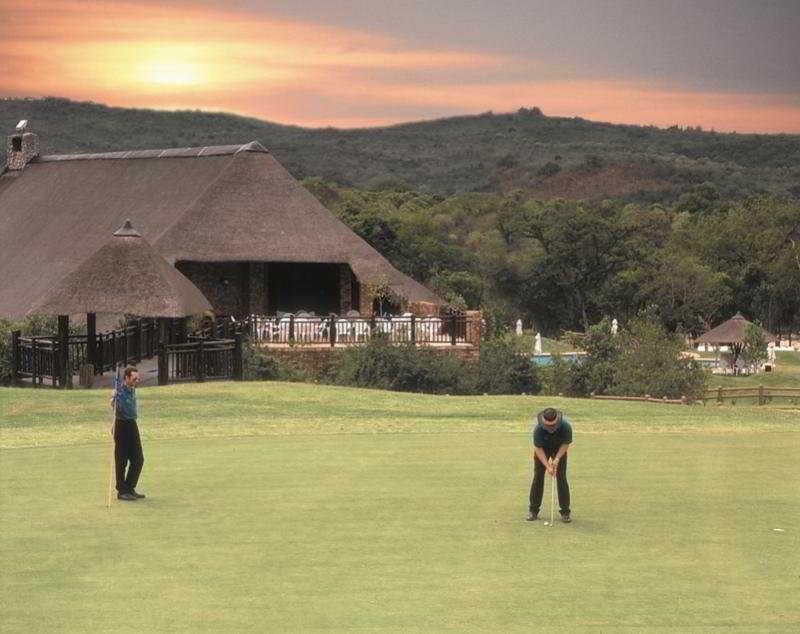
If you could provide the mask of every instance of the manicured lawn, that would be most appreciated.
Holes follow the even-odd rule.
[[[146,460],[140,487],[147,500],[104,508],[109,456],[107,392],[0,389],[0,632],[385,630],[392,631],[583,631],[737,628],[750,631],[796,631],[800,624],[800,598],[797,553],[800,549],[800,415],[795,409],[684,406],[525,397],[440,397],[281,383],[229,383],[141,389],[140,417]],[[572,416],[577,438],[570,460],[574,523],[551,528],[524,521],[530,472],[528,432],[531,414],[552,402]]]

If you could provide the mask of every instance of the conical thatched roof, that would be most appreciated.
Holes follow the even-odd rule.
[[[752,324],[742,316],[741,313],[737,313],[732,318],[700,336],[695,341],[696,344],[704,344],[721,345],[741,343],[744,341],[745,331],[746,325]],[[774,341],[776,338],[768,332],[764,331],[765,336],[768,341]]]
[[[212,309],[211,304],[194,284],[171,265],[126,221],[108,242],[50,289],[43,300],[30,310],[29,314],[58,314],[95,313],[128,314],[150,317],[184,317]]]

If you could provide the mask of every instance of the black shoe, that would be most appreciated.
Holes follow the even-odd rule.
[[[561,521],[565,523],[569,523],[572,521],[571,518],[570,514],[562,514],[561,519]]]
[[[137,500],[137,498],[134,494],[126,492],[122,493],[118,493],[117,495],[117,499],[120,500],[129,501],[133,501]]]
[[[146,497],[146,495],[144,494],[139,493],[134,490],[131,490],[130,493],[132,495],[137,499],[142,499]]]
[[[526,519],[528,521],[536,521],[539,519],[538,516],[538,512],[529,512],[529,513]]]

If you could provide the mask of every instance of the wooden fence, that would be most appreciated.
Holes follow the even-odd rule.
[[[714,400],[718,403],[722,403],[726,400],[730,400],[734,401],[740,398],[749,398],[756,399],[758,405],[763,405],[774,398],[781,398],[798,399],[800,402],[800,388],[794,387],[766,387],[759,385],[760,386],[725,388],[721,386],[713,389],[706,390],[701,400],[705,403],[707,401]]]
[[[199,382],[213,380],[241,380],[243,373],[242,355],[243,341],[242,334],[230,339],[213,339],[199,338],[188,343],[164,345],[159,349],[158,360],[158,385],[183,382]]]
[[[84,365],[91,365],[96,375],[117,367],[156,356],[159,333],[156,320],[149,319],[130,322],[125,328],[97,335],[93,338],[86,334],[68,335],[64,341],[57,335],[22,337],[19,331],[12,332],[12,359],[15,382],[21,379],[30,379],[34,386],[69,387],[72,383],[73,375],[79,373]]]
[[[675,404],[684,405],[691,404],[691,401],[684,396],[679,399],[670,399],[666,397],[653,397],[649,395],[641,396],[621,396],[599,395],[592,393],[589,398],[600,400],[632,401],[668,404]]]

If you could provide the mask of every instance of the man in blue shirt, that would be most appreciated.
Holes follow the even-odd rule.
[[[529,497],[529,509],[528,522],[537,520],[542,501],[544,486],[544,473],[556,478],[561,520],[567,523],[571,521],[570,494],[567,478],[567,453],[572,441],[572,428],[570,422],[561,412],[550,407],[537,414],[537,424],[533,432],[533,449],[534,474]]]
[[[139,381],[139,375],[135,366],[129,366],[124,369],[123,384],[117,387],[113,400],[115,407],[115,422],[113,432],[115,444],[115,460],[117,499],[127,501],[133,501],[146,497],[135,490],[143,465],[144,459],[139,432],[136,420],[137,416],[136,386]]]

